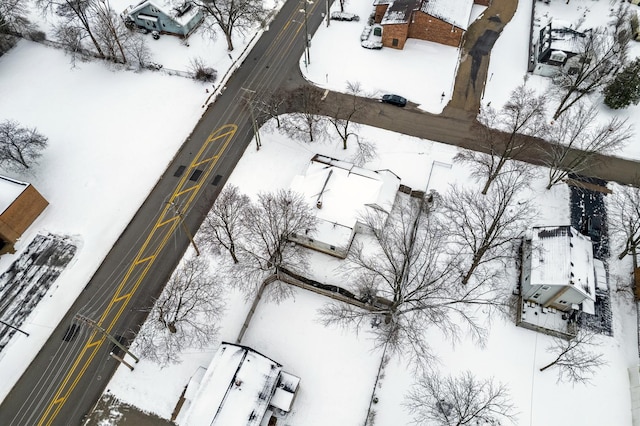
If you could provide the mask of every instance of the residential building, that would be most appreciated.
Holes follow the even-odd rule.
[[[350,163],[317,154],[312,159],[304,175],[295,176],[290,188],[301,194],[316,214],[318,221],[316,232],[300,235],[294,235],[291,240],[313,249],[342,258],[346,257],[355,234],[365,229],[361,219],[371,208],[388,214],[393,206],[397,192],[400,186],[400,178],[389,170],[369,170]]]
[[[557,20],[552,20],[540,29],[538,38],[534,43],[534,50],[533,73],[539,75],[550,77],[554,76],[561,69],[569,69],[575,65],[580,58],[578,54],[581,44],[580,40],[586,37],[586,33],[577,31],[572,28],[570,24]]]
[[[554,227],[534,227],[523,245],[522,260],[521,292],[523,300],[534,302],[545,307],[550,307],[562,311],[567,311],[587,306],[592,310],[595,302],[596,286],[596,268],[600,277],[602,268],[600,263],[594,262],[592,242],[588,236],[583,235],[571,226],[556,226]],[[606,282],[599,285],[606,287]]]
[[[124,11],[122,15],[136,26],[142,28],[160,33],[172,34],[187,38],[191,34],[204,19],[203,12],[191,2],[187,0],[144,0],[134,6],[130,6]]]
[[[7,251],[11,251],[13,245],[42,212],[48,206],[48,202],[44,198],[31,184],[6,177],[0,176],[0,250]]]
[[[185,399],[176,423],[181,425],[198,426],[227,426],[232,425],[255,426],[264,426],[274,423],[271,417],[282,418],[290,411],[300,382],[299,378],[283,371],[280,364],[252,349],[241,345],[223,342],[205,372],[199,369],[194,376],[193,387],[191,381],[185,392]]]
[[[462,38],[468,27],[474,3],[487,6],[490,0],[375,0],[375,22],[382,25],[382,40],[383,46],[402,49],[408,38],[419,39],[457,47],[461,44]]]

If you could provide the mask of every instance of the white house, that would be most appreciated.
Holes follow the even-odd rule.
[[[157,32],[177,35],[186,38],[194,31],[203,20],[204,16],[201,10],[188,0],[143,0],[136,5],[129,6],[122,14],[125,20],[129,20],[138,27]]]
[[[563,311],[580,308],[580,304],[591,310],[595,301],[596,277],[592,243],[589,237],[581,234],[570,226],[558,226],[554,227],[538,227],[532,228],[530,235],[524,242],[523,247],[522,275],[521,280],[523,299],[534,302],[545,307],[550,307]]]
[[[285,372],[280,364],[252,349],[241,345],[223,342],[205,372],[199,369],[188,386],[183,407],[176,421],[179,425],[198,426],[228,426],[232,425],[255,426],[265,426],[270,423],[272,417],[284,417],[290,410],[301,379]]]
[[[291,240],[308,247],[342,258],[346,257],[355,233],[363,230],[363,223],[359,220],[370,208],[388,213],[391,211],[400,183],[400,178],[389,170],[371,171],[347,162],[316,154],[312,159],[304,175],[296,176],[291,185],[292,190],[301,194],[313,209],[318,219],[318,225],[314,234],[294,235]]]
[[[570,69],[579,59],[576,53],[580,51],[581,38],[586,37],[585,33],[577,31],[572,28],[570,24],[557,20],[552,20],[540,29],[538,38],[534,43],[534,53],[535,57],[533,73],[547,77],[551,77],[561,69],[565,68]]]

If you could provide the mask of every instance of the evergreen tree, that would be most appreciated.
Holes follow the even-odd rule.
[[[635,60],[627,65],[603,91],[605,97],[604,101],[606,105],[613,109],[627,108],[631,104],[638,104],[640,101],[640,58],[636,58]]]

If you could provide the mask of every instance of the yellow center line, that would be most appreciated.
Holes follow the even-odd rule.
[[[108,305],[97,324],[102,325],[112,311],[116,302],[121,304],[105,330],[110,332],[118,320],[156,259],[177,227],[179,221],[176,216],[166,219],[169,215],[169,206],[165,206],[157,220],[117,288]],[[105,336],[101,337],[98,341],[92,342],[98,332],[94,331],[83,348],[58,388],[54,397],[39,420],[38,425],[50,425],[53,421],[82,376],[94,358],[100,345],[104,342]],[[227,124],[211,133],[189,166],[188,171],[194,170],[197,165],[206,163],[210,164],[200,178],[201,182],[205,181],[210,175],[222,153],[226,150],[237,130],[237,126],[233,124]],[[171,202],[182,194],[189,193],[185,201],[181,205],[185,212],[193,201],[202,185],[198,184],[186,190],[182,190],[190,173],[186,173],[180,181],[170,198]],[[156,232],[167,224],[171,225],[167,231],[160,235],[161,239],[154,251],[149,256],[143,257],[152,241]],[[212,143],[222,139],[222,144],[214,156],[215,160],[201,160],[201,158]],[[123,293],[125,286],[130,285],[129,280],[133,277],[138,265],[145,263],[142,270],[134,281],[133,286]],[[82,360],[90,349],[88,357],[78,372],[77,370]]]

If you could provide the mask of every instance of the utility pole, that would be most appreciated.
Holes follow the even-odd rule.
[[[0,324],[2,324],[23,334],[29,337],[29,333],[26,332],[17,327],[14,326],[4,321],[0,320]]]
[[[261,146],[261,142],[259,130],[259,127],[256,120],[253,108],[253,101],[256,91],[241,87],[241,91],[242,90],[250,94],[249,99],[244,99],[247,105],[250,113],[254,135],[256,142],[256,148],[258,152]]]
[[[100,333],[105,337],[112,343],[131,356],[137,364],[139,362],[139,358],[132,353],[123,345],[103,328],[94,321],[88,318],[78,314],[74,318],[87,324],[91,327],[96,331]],[[133,367],[129,364],[125,362],[122,358],[116,355],[111,352],[111,356],[115,359],[124,364],[133,371]]]
[[[183,214],[174,203],[169,201],[168,204],[170,204],[174,209],[179,218],[181,224],[185,233],[193,246],[196,252],[196,256],[200,256],[200,252],[194,240],[193,236],[189,230],[184,222],[184,219]]]
[[[328,28],[330,24],[329,4],[329,0],[325,0],[326,14],[326,24]]]
[[[304,33],[305,39],[305,66],[308,66],[310,63],[310,50],[309,39],[308,26],[307,3],[313,4],[312,0],[303,0],[304,9],[300,10],[304,13],[304,29],[305,35]],[[327,0],[327,5],[329,1]]]

